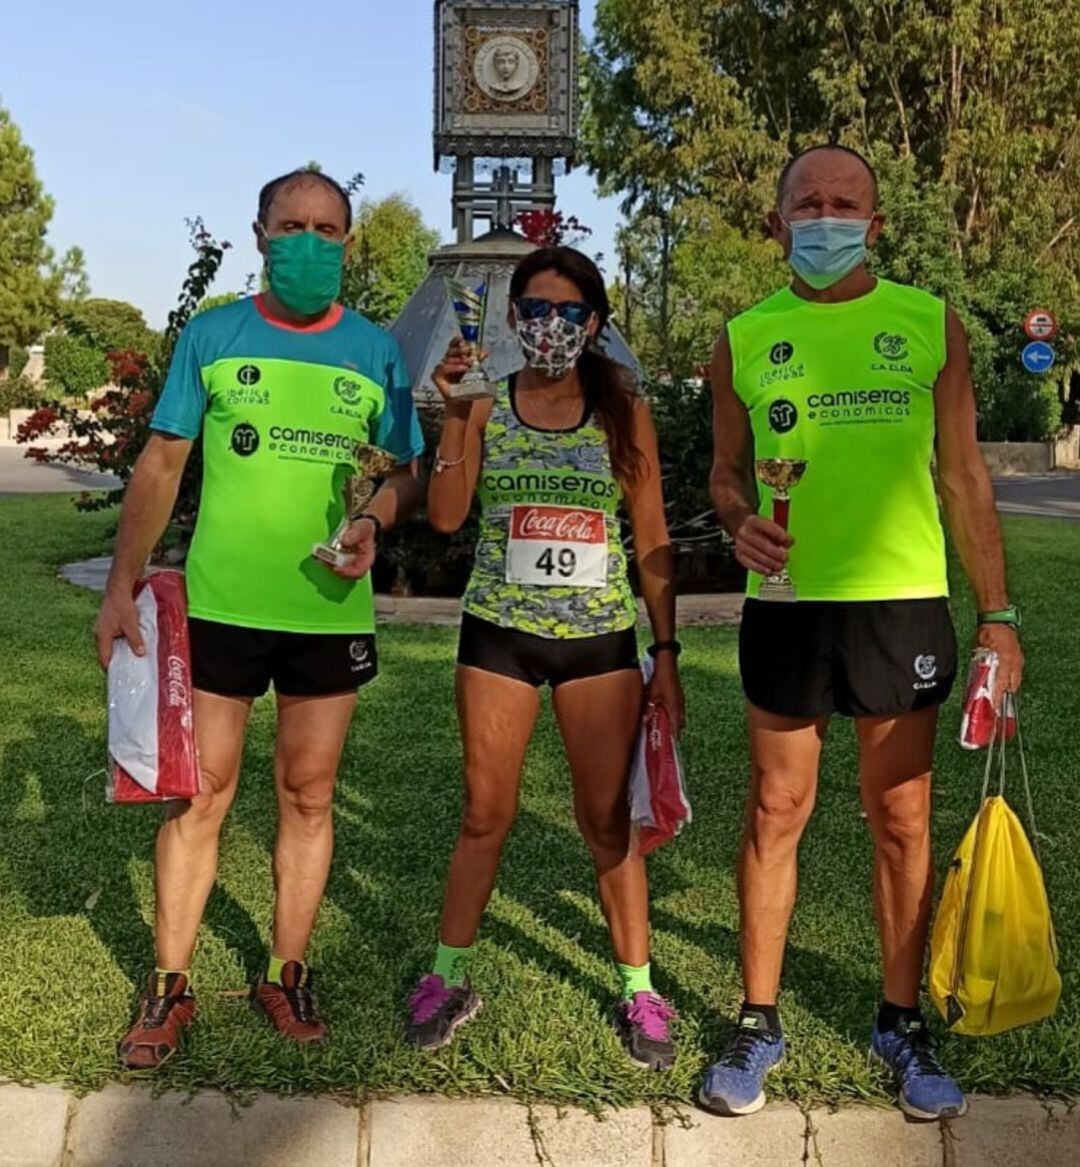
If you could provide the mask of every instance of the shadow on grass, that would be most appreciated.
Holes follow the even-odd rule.
[[[0,814],[0,848],[16,892],[22,895],[28,911],[38,917],[84,915],[126,978],[136,985],[143,983],[153,942],[133,880],[131,864],[150,855],[155,824],[128,808],[103,808],[101,802],[105,776],[92,770],[102,753],[102,742],[85,734],[78,722],[69,717],[41,715],[31,718],[26,735],[8,744],[0,764],[0,787],[8,799],[25,798],[25,811]],[[70,773],[71,758],[83,759],[90,778]]]

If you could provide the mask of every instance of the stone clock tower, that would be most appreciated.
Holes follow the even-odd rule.
[[[572,166],[577,155],[578,105],[579,0],[435,0],[434,160],[436,168],[453,174],[452,209],[456,241],[431,255],[431,272],[391,327],[408,363],[418,401],[433,400],[436,394],[429,377],[458,328],[443,282],[446,276],[490,284],[488,371],[502,377],[522,366],[521,350],[506,324],[508,279],[515,266],[534,247],[512,229],[521,211],[555,208],[555,178]],[[636,362],[613,327],[603,339],[611,356],[636,369]]]

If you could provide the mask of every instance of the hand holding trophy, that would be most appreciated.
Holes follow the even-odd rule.
[[[790,491],[802,478],[808,467],[807,460],[780,458],[758,459],[755,464],[758,479],[773,490],[773,521],[785,531],[789,528],[790,505]],[[766,576],[760,586],[757,599],[768,601],[792,602],[797,599],[795,585],[785,567]]]
[[[457,280],[446,279],[445,283],[457,318],[461,335],[468,346],[475,365],[457,382],[451,385],[448,395],[455,400],[468,401],[495,397],[496,387],[483,367],[481,362],[489,296],[489,284],[485,282],[474,288]]]
[[[374,496],[378,480],[390,473],[397,466],[397,461],[392,454],[367,443],[356,443],[352,453],[357,472],[346,478],[344,485],[344,518],[327,542],[314,545],[311,552],[314,558],[332,567],[347,567],[352,559],[352,554],[342,546],[341,540],[351,524],[361,517]]]

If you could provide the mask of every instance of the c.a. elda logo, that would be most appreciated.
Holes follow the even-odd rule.
[[[876,352],[882,357],[891,361],[901,361],[908,358],[907,337],[899,333],[890,333],[886,331],[880,331],[874,338],[873,344]]]

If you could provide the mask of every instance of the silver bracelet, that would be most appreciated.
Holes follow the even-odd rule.
[[[443,458],[440,451],[437,448],[434,466],[434,474],[441,474],[446,470],[460,465],[464,463],[466,459],[465,453],[459,458],[452,461],[448,461]]]

